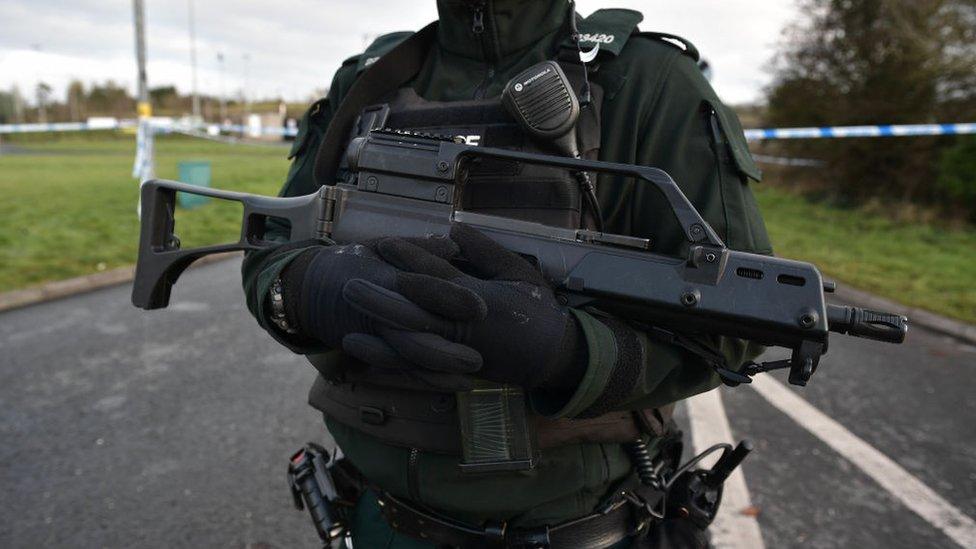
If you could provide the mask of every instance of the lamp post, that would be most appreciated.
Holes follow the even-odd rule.
[[[136,156],[133,168],[133,177],[137,178],[141,183],[154,178],[153,133],[150,123],[152,110],[148,92],[146,70],[146,47],[144,27],[144,0],[133,0],[133,9],[135,33],[135,49],[137,64],[137,112],[139,121],[136,139]],[[137,216],[141,216],[141,192],[136,207]]]
[[[200,102],[197,86],[197,61],[196,48],[195,25],[194,0],[188,0],[188,18],[190,42],[191,69],[192,75],[192,85],[191,89],[192,101],[192,112],[195,125],[201,119]]]
[[[135,31],[135,47],[137,66],[137,111],[140,121],[151,116],[152,111],[148,93],[146,70],[146,51],[144,25],[144,0],[133,0],[134,21]]]
[[[249,76],[250,54],[246,53],[243,56],[243,88],[242,92],[244,101],[244,107],[245,117],[247,117],[250,113],[249,84]]]
[[[226,100],[224,82],[224,57],[223,53],[219,52],[217,53],[219,86],[219,108],[220,124],[224,124],[227,116],[226,105]]]

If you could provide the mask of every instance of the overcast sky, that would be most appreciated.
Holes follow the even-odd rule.
[[[435,0],[278,0],[195,0],[199,89],[205,93],[220,94],[221,80],[217,53],[225,54],[223,89],[230,96],[246,86],[251,97],[282,96],[290,100],[304,100],[329,84],[333,72],[345,57],[361,51],[370,36],[398,30],[416,30],[436,17]],[[135,89],[135,66],[131,0],[0,0],[0,89],[9,89],[15,82],[27,96],[39,79],[51,84],[60,98],[68,81],[77,78],[87,82],[111,79]],[[794,0],[690,0],[678,1],[578,0],[578,10],[585,15],[602,7],[630,7],[646,15],[640,29],[670,32],[690,39],[714,67],[714,86],[727,102],[737,103],[757,100],[769,78],[765,68],[784,25],[797,15]],[[147,13],[148,78],[150,86],[174,84],[183,91],[189,91],[191,79],[187,0],[145,0]]]

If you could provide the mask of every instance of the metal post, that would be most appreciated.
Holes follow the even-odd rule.
[[[148,94],[146,70],[146,53],[144,23],[144,0],[133,0],[135,35],[135,44],[138,75],[137,80],[137,113],[140,120],[150,117],[152,113],[151,105]]]
[[[13,98],[14,108],[14,121],[17,123],[21,123],[25,122],[24,105],[24,100],[16,84],[11,87],[11,93]]]
[[[150,123],[152,112],[148,91],[146,69],[146,53],[144,21],[144,0],[133,0],[133,5],[137,66],[137,112],[139,120],[133,176],[139,179],[140,183],[154,178],[153,140],[152,129]],[[137,207],[137,214],[141,215],[141,200]]]
[[[227,117],[225,88],[224,83],[224,57],[223,53],[218,52],[217,57],[219,72],[219,108],[220,124],[224,124]]]
[[[244,76],[242,93],[244,105],[243,104],[244,112],[242,118],[242,137],[246,134],[250,125],[250,118],[251,110],[249,89],[249,76],[250,54],[245,53],[243,56],[243,60]]]
[[[195,24],[194,1],[188,0],[189,29],[192,78],[192,86],[191,90],[192,100],[192,112],[195,125],[201,119],[200,100],[198,93],[196,43],[195,32]]]
[[[47,124],[47,85],[43,82],[39,81],[36,88],[36,99],[38,107],[38,122],[41,124]]]
[[[249,84],[249,76],[250,54],[245,53],[243,56],[243,67],[244,69],[243,74],[244,78],[243,83],[243,90],[244,108],[245,116],[249,115],[250,113]]]

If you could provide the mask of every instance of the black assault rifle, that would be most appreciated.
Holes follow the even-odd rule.
[[[792,350],[790,359],[750,365],[742,369],[716,362],[713,366],[727,384],[749,383],[751,374],[789,366],[791,383],[805,386],[827,349],[829,331],[901,344],[907,334],[907,319],[901,315],[826,304],[823,293],[833,291],[833,284],[824,282],[817,268],[809,263],[729,250],[666,172],[655,168],[469,146],[449,139],[403,132],[374,131],[351,142],[346,157],[354,182],[322,187],[317,193],[298,197],[275,198],[198,187],[171,181],[152,180],[143,184],[140,246],[132,299],[137,308],[152,309],[167,307],[172,286],[189,263],[208,254],[238,250],[254,250],[281,243],[265,239],[268,218],[285,219],[290,226],[289,241],[316,239],[348,244],[385,236],[415,237],[447,234],[453,222],[475,227],[508,249],[533,261],[571,306],[591,306],[629,320],[661,328],[670,333],[732,336]],[[559,228],[460,210],[466,165],[472,158],[489,158],[631,177],[641,184],[654,186],[666,198],[689,244],[686,258],[650,253],[648,239],[577,229]],[[182,250],[174,229],[177,191],[243,203],[241,239],[235,243]]]

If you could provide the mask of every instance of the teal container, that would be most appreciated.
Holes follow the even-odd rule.
[[[210,161],[183,161],[178,163],[179,181],[187,184],[209,188],[211,180],[211,165]],[[206,204],[210,199],[207,197],[184,193],[178,193],[178,203],[181,208],[190,209]]]

